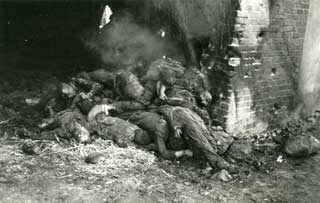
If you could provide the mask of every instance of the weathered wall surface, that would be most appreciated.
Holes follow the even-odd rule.
[[[232,80],[232,87],[231,94],[229,98],[229,110],[227,111],[226,128],[230,131],[235,132],[251,130],[255,131],[259,131],[264,129],[268,126],[268,122],[272,116],[272,111],[283,106],[290,108],[297,90],[297,84],[302,52],[304,37],[309,5],[309,0],[286,0],[280,1],[258,0],[256,1],[244,0],[241,3],[241,9],[238,13],[236,29],[241,30],[242,34],[239,38],[240,44],[239,48],[242,54],[240,66],[236,68],[236,75]]]
[[[314,110],[315,109],[320,107],[319,102],[320,96],[320,62],[319,58],[320,54],[320,15],[319,11],[320,5],[320,1],[316,0],[310,0],[310,10],[306,33],[305,38],[303,51],[303,55],[300,74],[299,86],[300,92],[305,108],[306,113]]]

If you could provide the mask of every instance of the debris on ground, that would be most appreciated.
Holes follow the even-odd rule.
[[[234,178],[229,174],[229,173],[228,171],[223,169],[224,170],[221,170],[218,174],[218,176],[219,180],[220,180],[224,182],[228,182]]]
[[[282,155],[278,156],[276,161],[278,162],[276,163],[282,163],[284,160]]]
[[[26,141],[22,146],[21,148],[23,152],[29,155],[40,155],[42,151],[41,146],[39,143],[39,142],[30,141]]]
[[[229,157],[236,160],[244,160],[249,157],[253,150],[252,148],[252,144],[249,141],[245,140],[236,140],[230,147],[228,151],[228,157]]]
[[[85,162],[91,164],[96,164],[104,160],[105,159],[103,154],[102,153],[94,152],[89,154],[88,154],[86,158],[85,157]]]
[[[309,133],[310,134],[298,136],[288,138],[284,145],[284,152],[288,155],[292,157],[306,157],[316,153],[320,151],[320,141]]]

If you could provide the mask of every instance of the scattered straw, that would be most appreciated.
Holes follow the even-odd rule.
[[[55,143],[48,145],[44,152],[40,156],[44,157],[56,155],[70,157],[75,166],[75,170],[84,171],[94,174],[99,175],[106,175],[119,177],[124,175],[130,172],[135,172],[139,173],[143,172],[147,170],[151,167],[155,165],[156,161],[156,156],[149,152],[131,146],[126,148],[121,148],[115,145],[110,141],[99,139],[93,143],[84,145],[84,144],[75,145],[70,147],[63,147],[59,144]],[[91,153],[95,153],[97,152],[103,154],[104,158],[103,160],[96,164],[88,164],[84,161],[86,157]]]

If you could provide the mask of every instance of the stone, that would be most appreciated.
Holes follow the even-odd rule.
[[[239,66],[241,62],[240,58],[236,57],[231,57],[230,59],[229,57],[228,64],[230,66],[235,67]]]
[[[276,161],[277,163],[281,163],[285,160],[283,160],[283,156],[281,154],[280,156],[278,156]]]
[[[21,148],[23,152],[29,155],[37,155],[41,154],[42,151],[40,145],[36,142],[29,141],[25,142],[22,146],[22,148]]]
[[[251,153],[253,149],[252,145],[249,141],[243,140],[237,140],[231,145],[228,151],[228,156],[231,158],[238,160],[245,160]]]
[[[284,147],[284,151],[288,156],[295,157],[306,157],[318,152],[320,149],[320,141],[314,137],[310,134],[306,134],[308,135],[302,135],[288,138],[288,139],[285,143]]]
[[[228,171],[223,169],[223,170],[220,171],[218,175],[219,180],[223,181],[224,182],[228,182],[234,178],[229,174],[229,173]]]
[[[102,153],[92,152],[94,153],[90,153],[85,159],[85,162],[91,164],[96,164],[104,160],[105,158]]]
[[[317,117],[313,115],[309,116],[306,118],[307,123],[308,122],[311,123],[315,123],[317,119]]]

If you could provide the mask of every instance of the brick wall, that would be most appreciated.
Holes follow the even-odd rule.
[[[224,101],[220,102],[217,108],[224,109],[224,117],[219,120],[223,122],[227,131],[232,132],[260,131],[265,129],[272,116],[270,112],[276,108],[283,106],[291,107],[294,101],[294,96],[296,91],[299,68],[301,60],[304,36],[309,5],[308,0],[281,0],[283,1],[259,0],[254,1],[248,0],[242,0],[240,5],[241,9],[237,11],[237,16],[235,28],[239,42],[238,48],[241,53],[241,64],[235,68],[235,73],[231,80],[231,86],[230,93]]]

